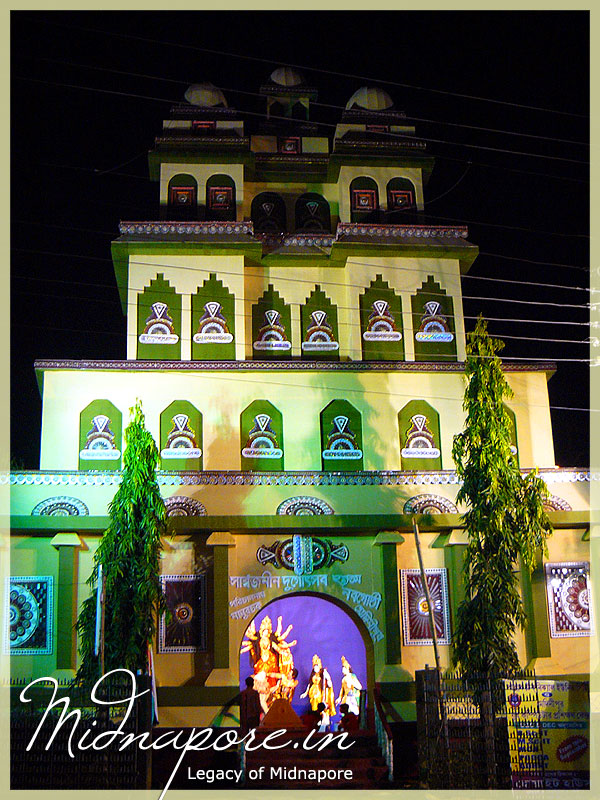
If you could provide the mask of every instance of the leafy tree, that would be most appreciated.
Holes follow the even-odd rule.
[[[513,396],[496,353],[504,347],[504,343],[489,336],[485,320],[480,315],[474,332],[468,335],[466,372],[467,382],[463,405],[466,415],[465,430],[454,437],[453,455],[458,475],[463,482],[456,499],[466,503],[468,510],[463,517],[468,536],[465,573],[465,599],[457,610],[454,662],[467,672],[494,673],[511,672],[520,668],[513,637],[517,625],[523,629],[527,621],[519,591],[516,564],[520,556],[523,567],[531,573],[540,547],[546,551],[545,540],[552,530],[542,502],[548,495],[547,487],[535,470],[523,478],[511,449],[510,420],[502,401]]]
[[[166,511],[155,476],[158,454],[154,440],[146,428],[140,401],[130,411],[130,422],[125,431],[126,445],[121,483],[108,509],[110,522],[94,556],[94,568],[88,580],[92,593],[83,604],[76,626],[80,638],[79,649],[82,661],[77,678],[84,682],[94,683],[99,677],[99,658],[93,653],[95,645],[97,570],[100,563],[106,580],[105,598],[104,672],[119,668],[147,671],[147,644],[154,637],[156,616],[164,609],[164,600],[159,579],[159,562],[161,550],[161,537],[166,531]]]

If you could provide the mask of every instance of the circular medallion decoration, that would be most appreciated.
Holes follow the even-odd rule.
[[[187,624],[192,621],[193,615],[193,608],[187,603],[183,602],[178,604],[174,610],[174,615],[176,619],[179,624]]]
[[[189,497],[184,496],[174,495],[164,500],[167,512],[167,516],[206,516],[207,512],[205,506],[199,501]]]
[[[444,497],[431,494],[422,494],[408,499],[403,508],[404,514],[436,514],[440,513],[453,514],[459,513],[456,507],[451,501]]]
[[[565,615],[573,624],[579,628],[588,627],[590,622],[589,597],[586,574],[579,574],[571,575],[564,583],[561,590],[561,602],[562,610]]]
[[[276,513],[279,515],[330,515],[334,513],[333,509],[324,501],[318,498],[307,496],[301,496],[290,498],[281,503],[278,507]]]
[[[39,625],[40,617],[39,606],[35,598],[28,588],[19,584],[10,584],[9,596],[9,623],[10,627],[9,638],[11,647],[20,647],[31,638]]]
[[[545,499],[543,505],[545,512],[560,511],[571,511],[572,508],[568,502],[559,497],[555,495],[552,495]]]
[[[76,498],[68,496],[56,496],[44,500],[37,504],[32,510],[31,515],[60,516],[66,516],[89,515],[89,511],[87,506],[83,502]]]

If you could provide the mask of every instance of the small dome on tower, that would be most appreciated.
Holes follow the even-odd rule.
[[[305,84],[305,80],[301,73],[298,72],[290,67],[278,67],[272,72],[270,77],[271,81],[279,85],[287,87],[294,87]]]
[[[221,91],[210,82],[206,82],[198,84],[192,84],[186,91],[184,97],[190,104],[201,107],[215,107],[219,106],[228,107],[225,97]]]
[[[393,108],[394,104],[389,94],[385,91],[377,87],[360,87],[352,96],[346,104],[346,110],[350,110],[355,107],[369,111],[381,111]]]

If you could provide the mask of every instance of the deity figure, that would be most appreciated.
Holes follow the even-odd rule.
[[[272,631],[272,623],[269,616],[265,616],[261,622],[257,633],[253,620],[247,629],[240,653],[249,652],[253,661],[254,679],[254,686],[259,693],[262,707],[265,714],[276,697],[283,696],[281,692],[282,682],[288,681],[294,668],[291,649],[296,643],[296,639],[288,643],[287,638],[292,628],[291,624],[282,634],[282,617],[278,617],[278,622],[276,630]]]
[[[326,714],[328,718],[335,715],[336,711],[335,706],[335,697],[332,680],[328,671],[323,665],[319,656],[315,654],[312,660],[312,669],[305,692],[301,696],[302,699],[308,696],[312,711],[317,709],[318,702],[324,702],[326,709]],[[329,719],[326,720],[328,725]]]
[[[359,716],[359,702],[360,692],[362,689],[362,685],[355,674],[346,658],[342,655],[341,659],[342,663],[342,681],[339,695],[336,701],[336,705],[347,704],[349,712]]]

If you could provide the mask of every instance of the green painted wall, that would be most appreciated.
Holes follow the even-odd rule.
[[[318,284],[311,293],[305,304],[301,308],[302,350],[302,358],[315,361],[322,360],[339,360],[339,336],[337,308],[326,295]],[[323,311],[327,314],[326,319],[318,318]],[[324,332],[319,333],[320,328],[324,328]],[[327,349],[315,349],[322,346]]]
[[[235,310],[235,297],[223,284],[217,277],[215,273],[211,273],[209,277],[192,297],[192,319],[191,323],[192,339],[192,360],[235,360],[235,333],[236,329]],[[220,309],[215,308],[214,303],[218,303]]]
[[[415,361],[456,361],[456,339],[453,301],[432,275],[428,278],[411,298],[413,328],[415,339]],[[427,330],[420,330],[421,326]],[[450,341],[442,341],[451,338]]]
[[[106,470],[113,471],[121,468],[123,446],[122,439],[122,413],[111,401],[104,399],[93,400],[80,414],[79,421],[79,445],[78,470]]]
[[[360,412],[346,400],[334,400],[320,413],[321,437],[321,449],[322,467],[324,471],[353,471],[362,470],[364,461],[363,452],[362,419]]]
[[[181,358],[181,297],[160,272],[150,283],[138,297],[137,304],[137,358],[142,360],[169,359],[176,360]],[[145,331],[146,327],[152,328],[154,322],[145,322],[156,318],[162,314],[161,320],[168,316],[172,322],[167,324],[164,330],[160,328],[161,333],[155,334]],[[150,338],[144,341],[140,341],[140,337]],[[166,310],[162,309],[163,304],[167,306]],[[160,341],[164,338],[172,341]],[[172,327],[172,331],[165,332]],[[154,303],[158,305],[153,308]]]
[[[240,420],[241,466],[242,470],[257,471],[284,470],[284,464],[283,419],[282,414],[273,404],[266,400],[257,400],[252,403],[242,412]],[[263,456],[262,451],[266,454],[276,453],[276,457]]]
[[[202,415],[194,405],[184,400],[178,400],[173,402],[161,413],[160,422],[160,465],[162,470],[202,470],[203,466],[202,448],[203,444],[203,432]],[[186,457],[177,457],[175,453],[185,456],[188,449],[190,454]],[[200,454],[195,453],[199,450]]]
[[[252,308],[253,359],[268,360],[289,359],[291,352],[291,315],[290,308],[270,284],[267,290]],[[269,321],[265,314],[273,315]],[[275,349],[270,349],[270,343],[275,345]]]
[[[423,400],[412,400],[399,412],[398,417],[400,440],[402,470],[442,470],[441,446],[439,414],[430,404]],[[424,452],[434,453],[438,454],[427,458],[415,456],[420,449]],[[433,447],[427,448],[423,446],[425,442],[429,442]],[[431,434],[434,440],[429,439]]]
[[[364,360],[404,360],[403,326],[402,317],[402,303],[401,299],[381,276],[377,275],[375,280],[371,282],[370,286],[360,297],[361,344],[362,348],[362,355]]]

